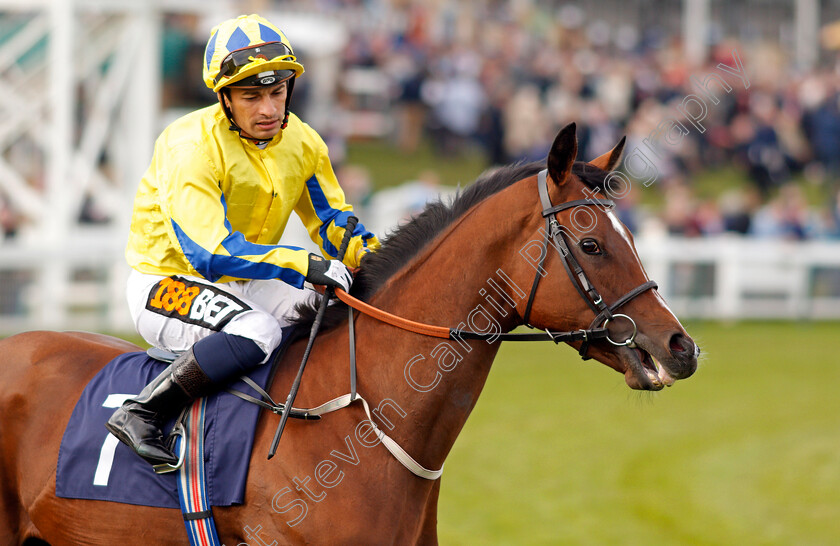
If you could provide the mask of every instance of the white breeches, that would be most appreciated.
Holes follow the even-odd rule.
[[[296,303],[312,299],[317,294],[310,290],[297,289],[279,280],[252,280],[223,283],[211,283],[201,278],[184,276],[166,277],[132,271],[127,282],[127,297],[132,318],[139,334],[150,344],[156,347],[173,351],[185,351],[197,341],[218,330],[251,339],[268,355],[281,343],[282,329],[290,324],[289,317]]]

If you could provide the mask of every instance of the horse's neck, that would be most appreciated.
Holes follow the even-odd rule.
[[[372,370],[378,378],[364,381],[375,391],[370,395],[374,402],[390,399],[406,414],[402,417],[398,411],[387,416],[395,426],[389,433],[422,464],[430,468],[441,467],[482,390],[500,342],[451,340],[437,339],[399,330],[387,325],[367,323],[375,331],[378,347],[372,347],[371,357],[377,353],[379,360]],[[381,290],[374,299],[374,303],[394,313],[416,321],[460,329],[486,331],[496,329],[507,332],[516,325],[516,314],[498,293],[494,293],[494,286],[509,291],[509,278],[502,278],[499,272],[503,259],[516,252],[511,234],[521,232],[521,220],[510,213],[502,215],[492,209],[500,205],[485,202],[469,213],[443,234]],[[500,304],[501,310],[492,303]]]

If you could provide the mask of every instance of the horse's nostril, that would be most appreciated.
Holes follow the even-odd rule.
[[[693,350],[694,344],[685,336],[679,333],[675,333],[671,338],[669,343],[669,347],[673,353],[684,353]]]

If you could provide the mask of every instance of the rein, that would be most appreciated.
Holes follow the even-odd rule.
[[[588,360],[587,352],[591,342],[603,339],[616,346],[633,346],[638,330],[635,321],[627,315],[613,312],[626,303],[650,289],[659,288],[656,282],[648,281],[627,292],[611,305],[607,306],[570,250],[562,233],[562,228],[555,215],[559,212],[581,206],[593,206],[614,207],[614,201],[603,199],[579,199],[552,206],[547,189],[547,169],[538,173],[538,189],[543,210],[541,214],[546,220],[545,232],[540,259],[527,303],[523,321],[526,326],[533,328],[529,322],[531,310],[548,253],[549,243],[557,250],[565,269],[577,291],[595,313],[595,318],[587,329],[563,332],[545,330],[539,333],[485,333],[454,329],[416,322],[387,312],[360,300],[340,289],[335,290],[336,296],[350,307],[377,320],[416,334],[446,339],[496,340],[507,341],[553,341],[558,344],[564,342],[583,341],[579,353],[584,360]],[[615,341],[609,337],[608,323],[618,318],[624,318],[633,325],[633,333],[624,341]]]
[[[566,332],[556,332],[548,331],[536,333],[487,333],[475,332],[419,323],[384,311],[352,296],[343,290],[339,288],[334,292],[340,300],[352,308],[380,321],[410,332],[427,336],[445,339],[499,340],[506,341],[553,341],[557,343],[563,342],[607,338],[608,332],[606,328],[598,328]]]
[[[398,444],[376,425],[372,418],[368,403],[357,391],[354,309],[375,319],[406,331],[436,338],[459,340],[546,341],[562,342],[583,341],[579,353],[585,361],[591,341],[603,339],[616,346],[633,346],[638,331],[635,321],[627,315],[613,312],[647,290],[657,288],[655,281],[647,281],[618,298],[612,305],[605,304],[602,297],[589,280],[580,264],[571,252],[555,214],[579,206],[614,206],[614,201],[601,199],[588,199],[574,200],[554,206],[550,201],[547,188],[547,169],[538,174],[538,187],[543,210],[541,214],[546,220],[545,232],[539,266],[532,285],[523,320],[526,326],[532,327],[529,322],[530,314],[541,277],[550,244],[557,250],[564,267],[577,291],[596,315],[588,329],[565,332],[549,331],[534,333],[486,333],[455,329],[416,322],[381,310],[352,296],[340,288],[335,289],[334,294],[349,307],[348,323],[350,351],[350,392],[314,408],[304,409],[292,408],[289,399],[285,405],[274,402],[269,395],[256,384],[251,384],[267,402],[245,396],[240,397],[279,413],[294,412],[296,417],[307,419],[318,419],[321,415],[347,407],[357,400],[361,401],[367,417],[367,422],[383,445],[401,464],[418,477],[436,481],[442,474],[443,468],[433,470],[423,467]],[[624,318],[633,325],[633,333],[621,342],[610,339],[607,324],[617,318]]]

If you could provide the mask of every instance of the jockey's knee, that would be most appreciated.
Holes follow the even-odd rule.
[[[194,357],[199,367],[213,383],[224,383],[236,377],[247,374],[265,360],[266,355],[254,340],[249,338],[222,331],[213,334],[202,339],[195,344],[192,349]]]
[[[282,328],[274,316],[266,312],[251,310],[237,316],[223,328],[223,332],[253,340],[264,353],[264,357],[260,363],[266,362],[270,354],[279,346],[282,339]]]

